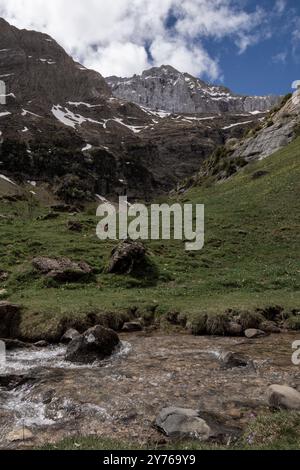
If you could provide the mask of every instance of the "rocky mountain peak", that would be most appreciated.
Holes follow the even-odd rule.
[[[114,96],[131,101],[141,106],[162,110],[173,113],[227,113],[231,114],[240,113],[265,112],[269,110],[278,102],[280,98],[272,96],[259,97],[236,95],[226,87],[207,84],[202,80],[187,73],[182,73],[167,64],[160,67],[155,67],[145,71],[140,75],[135,75],[130,78],[109,77],[106,79],[112,90]]]

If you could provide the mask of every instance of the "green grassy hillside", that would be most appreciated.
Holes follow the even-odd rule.
[[[13,217],[7,219],[0,216],[0,269],[10,272],[8,280],[1,283],[1,288],[8,290],[1,295],[25,306],[21,327],[23,333],[31,336],[54,331],[62,318],[84,318],[87,314],[110,312],[117,315],[135,306],[142,312],[151,310],[155,306],[158,315],[175,310],[185,313],[193,320],[202,312],[223,313],[227,308],[250,309],[275,304],[281,305],[287,309],[300,308],[300,268],[299,264],[300,252],[300,137],[286,148],[265,160],[250,164],[229,180],[211,186],[194,188],[180,198],[181,202],[205,203],[206,209],[206,237],[204,250],[197,252],[185,252],[183,241],[163,241],[146,243],[150,256],[158,269],[158,277],[145,279],[129,276],[107,275],[104,271],[111,250],[116,242],[100,242],[95,235],[96,221],[94,206],[75,217],[64,213],[54,220],[37,220],[38,216],[45,213],[46,209],[38,206],[33,200],[14,202],[0,201],[0,214]],[[85,260],[97,270],[96,280],[88,284],[74,284],[58,286],[48,284],[32,270],[31,259],[36,255],[57,256],[67,256],[74,260]],[[82,233],[70,232],[67,227],[67,221],[76,218],[85,225]],[[257,172],[265,172],[261,177],[253,177]]]

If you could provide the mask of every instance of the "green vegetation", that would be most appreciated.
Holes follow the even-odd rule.
[[[7,289],[7,298],[25,306],[20,327],[22,333],[29,338],[55,334],[62,320],[66,323],[84,320],[90,315],[127,315],[127,311],[137,308],[142,315],[154,310],[157,316],[176,311],[184,313],[195,328],[200,328],[204,315],[222,314],[228,309],[253,311],[272,305],[282,305],[286,311],[299,308],[299,287],[300,203],[299,192],[300,170],[299,160],[300,142],[299,138],[286,148],[265,160],[248,165],[230,179],[220,183],[204,187],[195,187],[177,199],[181,202],[205,203],[206,209],[206,237],[204,250],[197,252],[185,252],[184,241],[155,241],[146,243],[151,261],[157,268],[157,278],[150,280],[141,276],[122,276],[106,274],[105,269],[115,242],[101,242],[96,238],[95,231],[97,222],[94,205],[90,205],[85,212],[77,215],[61,214],[55,219],[42,220],[38,217],[47,213],[46,209],[27,201],[12,202],[2,199],[0,203],[0,244],[1,269],[10,273],[8,280],[1,282],[1,288]],[[52,257],[66,256],[75,261],[86,260],[95,270],[96,277],[94,282],[51,286],[32,269],[31,258],[40,255]],[[84,225],[81,233],[71,232],[67,227],[71,216]],[[218,329],[218,322],[210,320],[211,330]],[[261,177],[252,177],[260,171]]]
[[[139,450],[143,449],[150,450],[233,450],[299,450],[300,446],[300,412],[287,412],[283,411],[274,413],[270,412],[261,415],[251,421],[243,435],[238,441],[226,447],[221,445],[210,443],[200,443],[196,441],[180,442],[171,442],[163,446],[133,444],[105,439],[98,438],[94,436],[69,438],[55,444],[43,447],[43,450]]]

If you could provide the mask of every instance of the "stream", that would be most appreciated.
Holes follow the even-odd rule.
[[[300,390],[300,367],[291,364],[292,344],[300,335],[290,333],[274,335],[254,340],[220,337],[198,337],[180,334],[175,335],[134,333],[120,335],[122,341],[121,346],[109,359],[90,365],[74,365],[64,361],[65,348],[60,346],[36,350],[18,350],[7,353],[7,362],[0,371],[0,448],[23,448],[27,446],[38,446],[72,436],[87,435],[134,441],[144,444],[163,441],[164,437],[153,426],[153,421],[161,409],[169,405],[197,409],[221,415],[227,420],[243,429],[266,405],[266,388],[272,384],[286,384]],[[221,369],[219,357],[223,351],[237,352],[248,355],[254,362],[256,370],[247,368]]]

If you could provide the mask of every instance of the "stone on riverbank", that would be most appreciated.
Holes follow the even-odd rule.
[[[157,428],[169,437],[174,438],[193,438],[204,442],[209,439],[211,432],[210,428],[204,420],[199,417],[198,411],[190,409],[186,409],[173,407],[169,407],[161,410],[156,420],[155,424]]]
[[[280,409],[281,408],[291,410],[300,410],[300,393],[296,390],[288,386],[276,385],[271,385],[268,390],[268,402],[271,407]]]

